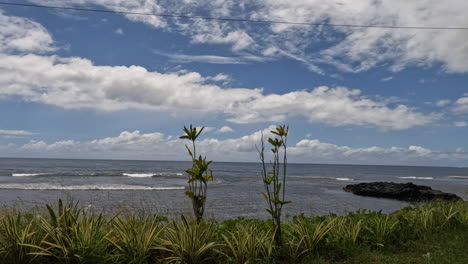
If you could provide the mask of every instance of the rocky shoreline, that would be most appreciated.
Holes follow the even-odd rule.
[[[433,190],[431,187],[422,185],[417,185],[410,182],[408,183],[380,182],[372,182],[366,183],[353,184],[345,186],[342,190],[358,195],[374,197],[395,199],[399,200],[412,202],[441,200],[446,201],[460,201],[463,199],[454,194],[443,192],[439,190]]]

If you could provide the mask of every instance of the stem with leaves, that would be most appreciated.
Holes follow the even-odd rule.
[[[178,138],[185,139],[189,139],[192,143],[192,149],[186,144],[185,146],[192,160],[192,167],[186,170],[189,177],[188,182],[188,187],[185,193],[191,200],[194,214],[198,223],[202,220],[205,208],[205,203],[207,196],[207,183],[209,180],[213,180],[212,171],[209,167],[211,161],[206,162],[206,157],[202,157],[201,154],[197,159],[196,152],[196,146],[195,142],[198,137],[201,133],[205,127],[203,127],[197,132],[197,128],[190,125],[189,128],[184,126],[183,130],[185,134]]]
[[[265,210],[271,215],[273,226],[275,230],[274,236],[275,244],[279,247],[283,246],[282,245],[281,215],[283,206],[292,202],[285,200],[285,190],[287,170],[287,139],[289,127],[283,125],[270,132],[277,136],[273,138],[268,138],[268,143],[272,146],[273,160],[271,164],[272,170],[267,172],[267,167],[265,161],[265,148],[263,132],[261,138],[261,145],[260,149],[257,148],[260,156],[260,160],[262,164],[262,170],[261,174],[265,189],[266,192],[261,192],[269,207]],[[282,151],[282,159],[283,163],[281,165],[281,149]],[[282,180],[280,177],[282,171]]]

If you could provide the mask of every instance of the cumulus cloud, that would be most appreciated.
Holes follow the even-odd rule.
[[[175,110],[195,110],[209,112],[225,112],[229,121],[236,123],[267,122],[272,121],[276,122],[283,121],[289,116],[302,116],[312,121],[322,122],[333,125],[362,125],[391,130],[407,129],[416,126],[429,124],[434,120],[435,116],[422,114],[407,106],[401,105],[392,108],[382,101],[372,100],[362,96],[360,90],[353,90],[343,87],[334,88],[319,87],[309,91],[298,91],[281,94],[264,95],[261,89],[224,88],[206,83],[207,79],[196,72],[168,73],[150,72],[139,66],[97,66],[87,59],[77,58],[63,58],[55,56],[39,56],[30,54],[22,56],[0,54],[0,95],[21,97],[25,100],[54,105],[70,109],[90,108],[108,111],[131,109]]]
[[[451,103],[451,101],[447,99],[443,99],[441,100],[440,100],[436,102],[436,106],[441,107],[443,107]]]
[[[0,52],[17,52],[21,53],[28,52],[48,52],[54,50],[54,47],[52,46],[53,40],[47,30],[40,24],[31,20],[20,17],[12,16],[7,16],[0,8]]]
[[[220,133],[229,133],[234,132],[234,128],[233,130],[232,128],[228,126],[224,126],[222,127],[217,131]]]
[[[468,113],[468,96],[466,96],[458,99],[454,102],[452,110],[458,113]]]
[[[125,131],[116,136],[80,142],[71,140],[60,141],[49,143],[42,141],[31,141],[21,146],[9,146],[10,150],[20,154],[37,155],[45,154],[50,156],[59,155],[63,157],[85,157],[128,158],[126,159],[165,157],[180,160],[185,158],[184,140],[158,132],[150,133],[142,133],[138,130],[133,132]],[[468,154],[460,150],[453,152],[440,152],[428,149],[421,146],[395,147],[381,147],[375,146],[359,148],[355,148],[324,142],[317,139],[303,139],[289,145],[288,152],[291,162],[370,164],[413,164],[440,165],[461,164],[468,161]],[[208,158],[220,161],[257,161],[258,156],[257,147],[260,143],[261,136],[267,137],[272,136],[270,132],[275,126],[271,126],[261,131],[258,131],[238,138],[220,139],[209,137],[198,142],[199,153],[207,154]]]
[[[362,95],[360,90],[343,87],[317,87],[309,91],[294,91],[282,94],[264,94],[262,89],[225,88],[209,82],[226,78],[222,75],[204,77],[196,72],[181,71],[173,73],[163,73],[148,70],[140,66],[115,66],[95,65],[88,59],[76,57],[61,57],[56,55],[4,53],[0,52],[0,96],[19,98],[26,101],[37,102],[62,107],[68,109],[80,109],[87,108],[108,111],[115,111],[131,109],[140,109],[162,111],[198,111],[208,113],[223,114],[228,121],[236,123],[269,122],[281,122],[292,116],[304,117],[311,122],[320,122],[335,126],[348,125],[357,125],[378,128],[384,130],[400,130],[429,124],[437,119],[437,115],[420,113],[416,109],[402,104],[391,106],[390,100],[369,98]],[[48,34],[40,25],[25,18],[14,17],[13,21],[8,17],[4,19],[14,24],[13,28],[31,28],[44,34]],[[39,52],[50,49],[53,43],[46,42]]]
[[[334,126],[341,125],[358,125],[378,127],[385,130],[393,130],[406,129],[418,125],[423,125],[431,123],[437,117],[434,115],[426,115],[415,112],[412,108],[402,105],[391,108],[384,102],[369,99],[361,95],[361,90],[352,90],[343,87],[331,88],[324,86],[316,88],[311,91],[296,91],[280,95],[276,94],[266,95],[251,101],[229,113],[233,116],[227,120],[237,123],[242,123],[266,121],[279,122],[285,121],[289,116],[303,116],[313,122],[323,122]]]

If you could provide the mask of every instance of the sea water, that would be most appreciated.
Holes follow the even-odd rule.
[[[0,201],[3,206],[28,210],[38,208],[48,203],[55,203],[60,198],[69,201],[79,201],[80,205],[90,207],[99,212],[114,214],[124,211],[140,211],[175,217],[181,214],[191,214],[191,203],[184,194],[184,190],[187,185],[187,176],[184,171],[191,166],[191,162],[169,161],[86,160],[58,159],[22,159],[0,158]],[[286,199],[293,201],[284,207],[284,214],[324,215],[330,213],[342,214],[359,209],[381,210],[387,213],[411,204],[394,200],[358,196],[341,190],[346,184],[375,181],[408,182],[429,186],[435,189],[456,194],[468,200],[468,168],[437,167],[385,166],[351,165],[300,164],[289,164],[286,188]],[[263,188],[260,174],[261,166],[257,163],[213,162],[213,168],[215,180],[209,183],[208,196],[206,204],[206,215],[221,220],[240,216],[244,217],[267,218],[265,210],[266,204],[261,195]]]

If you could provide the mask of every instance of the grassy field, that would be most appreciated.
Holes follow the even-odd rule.
[[[253,219],[233,219],[222,222],[204,221],[199,224],[183,217],[178,221],[168,221],[165,217],[149,215],[133,215],[106,217],[81,209],[76,205],[65,205],[60,202],[55,206],[47,206],[44,214],[19,213],[15,212],[4,213],[0,218],[0,263],[186,263],[464,263],[468,263],[468,202],[446,203],[430,203],[411,208],[406,208],[387,215],[372,211],[360,211],[343,216],[330,215],[321,217],[308,218],[300,215],[291,218],[283,225],[284,241],[282,248],[276,248],[273,242],[271,222]]]

